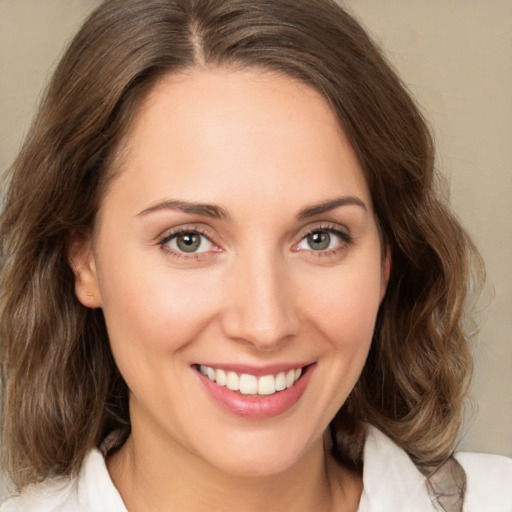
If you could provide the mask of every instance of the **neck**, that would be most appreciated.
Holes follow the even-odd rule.
[[[132,427],[132,434],[122,448],[108,459],[107,465],[113,481],[130,512],[163,511],[184,512],[204,510],[211,512],[225,512],[235,510],[242,512],[253,512],[264,510],[268,512],[293,510],[299,512],[356,510],[362,488],[360,480],[339,465],[325,451],[321,439],[293,466],[278,474],[251,476],[240,476],[225,473],[207,463],[168,438],[164,446],[152,436],[142,436]]]

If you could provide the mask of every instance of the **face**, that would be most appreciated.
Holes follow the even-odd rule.
[[[323,432],[356,383],[370,347],[376,314],[385,290],[389,266],[382,249],[368,188],[353,152],[325,100],[313,90],[286,77],[257,71],[209,70],[167,77],[159,82],[145,100],[123,146],[121,168],[103,199],[91,242],[74,255],[77,295],[85,306],[103,308],[114,358],[129,387],[133,440],[185,452],[218,469],[235,474],[274,474],[302,461],[312,450],[321,449]]]

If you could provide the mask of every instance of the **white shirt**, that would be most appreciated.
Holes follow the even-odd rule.
[[[363,490],[358,512],[431,512],[436,510],[430,499],[425,483],[425,477],[419,472],[406,453],[375,428],[369,427],[364,450]],[[54,479],[27,487],[21,494],[10,499],[0,507],[0,512],[128,512],[108,473],[104,458],[98,450],[93,450],[87,456],[78,477],[71,479]],[[456,458],[465,470],[467,478],[467,487],[464,503],[464,512],[512,512],[512,459],[503,456],[471,453],[457,453]]]

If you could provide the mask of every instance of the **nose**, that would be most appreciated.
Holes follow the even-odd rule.
[[[297,334],[299,330],[300,320],[293,296],[293,287],[285,263],[276,256],[261,254],[253,254],[248,258],[241,258],[231,267],[226,282],[227,307],[223,310],[222,323],[223,331],[230,338],[245,342],[262,351],[269,351],[276,350],[284,342]]]

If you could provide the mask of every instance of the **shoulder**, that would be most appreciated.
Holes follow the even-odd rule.
[[[359,512],[366,512],[430,512],[435,511],[427,489],[424,475],[420,473],[407,454],[390,439],[374,427],[367,425],[367,433],[364,449],[363,472],[363,492],[360,503]]]
[[[40,483],[31,485],[23,489],[22,493],[14,495],[0,506],[0,512],[50,512],[68,509],[71,511],[77,509],[69,506],[69,502],[73,500],[74,495],[76,495],[76,481],[72,479],[51,479]]]
[[[380,431],[368,425],[364,454],[363,475],[364,488],[359,510],[363,512],[408,512],[412,510],[422,512],[438,510],[429,493],[426,477],[419,471],[405,452]],[[512,512],[512,459],[496,455],[460,452],[455,454],[455,458],[463,469],[466,476],[466,488],[463,512]]]
[[[31,485],[23,489],[21,493],[13,496],[0,506],[0,512],[127,512],[119,494],[113,484],[108,473],[104,459],[98,450],[92,450],[85,459],[81,470],[78,476],[73,478],[62,478],[48,479],[40,483]]]
[[[465,498],[465,512],[475,512],[484,510],[490,512],[512,512],[512,459],[503,456],[480,453],[459,452],[454,455],[466,473],[467,483]]]

